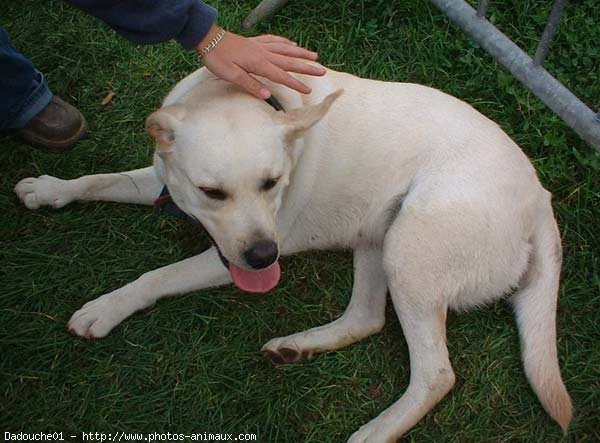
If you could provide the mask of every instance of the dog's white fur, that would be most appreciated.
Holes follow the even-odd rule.
[[[409,387],[398,401],[351,436],[350,442],[391,442],[406,432],[452,388],[455,379],[446,348],[445,320],[448,308],[465,309],[491,302],[512,291],[526,374],[546,411],[566,430],[571,418],[571,402],[560,376],[556,344],[555,320],[561,260],[561,244],[548,193],[541,187],[533,167],[520,149],[498,126],[468,105],[437,90],[413,84],[380,82],[331,71],[322,79],[303,78],[314,90],[308,97],[270,83],[271,90],[288,111],[281,113],[200,69],[180,82],[166,98],[163,108],[149,117],[146,125],[158,144],[153,167],[123,173],[94,175],[66,181],[47,176],[23,179],[15,190],[28,209],[48,205],[59,208],[73,201],[103,200],[151,205],[166,182],[177,205],[202,222],[228,260],[245,269],[243,251],[259,238],[276,240],[283,255],[311,249],[352,248],[354,252],[355,282],[347,312],[330,324],[267,342],[262,350],[277,361],[293,362],[323,351],[340,349],[382,329],[388,289],[409,347],[411,372]],[[71,319],[68,328],[82,337],[102,337],[132,313],[149,306],[162,297],[229,283],[232,279],[213,248],[202,254],[148,273],[133,282],[84,305]],[[209,198],[198,187],[224,189],[228,197],[222,201]],[[260,189],[265,179],[279,178],[272,190]]]

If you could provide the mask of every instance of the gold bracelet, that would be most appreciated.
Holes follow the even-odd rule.
[[[217,46],[224,36],[226,32],[224,29],[219,27],[219,30],[212,40],[203,48],[202,49],[197,51],[198,53],[198,57],[201,59],[208,53]]]

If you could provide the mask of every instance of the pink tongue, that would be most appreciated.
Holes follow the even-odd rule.
[[[249,292],[260,293],[264,293],[269,291],[275,287],[279,281],[281,272],[279,263],[277,262],[264,269],[251,271],[240,268],[230,262],[229,265],[229,271],[236,286],[242,290]]]

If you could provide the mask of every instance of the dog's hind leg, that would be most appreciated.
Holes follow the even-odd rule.
[[[87,303],[80,309],[73,314],[68,324],[69,331],[87,338],[98,338],[106,336],[115,326],[135,312],[150,306],[163,297],[186,293],[191,291],[218,286],[231,282],[230,274],[221,262],[216,248],[212,247],[201,254],[147,273],[136,280],[119,289],[115,290]]]
[[[262,352],[276,363],[291,363],[312,357],[314,353],[342,348],[380,331],[384,325],[387,284],[383,267],[381,250],[375,247],[366,249],[357,249],[354,253],[354,283],[350,303],[342,316],[331,323],[302,332],[285,337],[276,338],[263,345]]]
[[[410,354],[410,383],[402,397],[377,417],[366,424],[351,436],[349,443],[395,443],[397,439],[411,428],[443,398],[454,385],[455,377],[449,361],[446,343],[445,325],[447,309],[443,306],[432,307],[426,311],[406,303],[394,303],[401,321],[403,330]]]
[[[52,176],[44,175],[37,178],[32,177],[23,179],[15,187],[15,192],[26,207],[30,209],[37,209],[42,206],[50,206],[56,208],[62,207],[73,201],[107,201],[151,205],[161,192],[163,185],[157,177],[153,167],[117,173],[89,175],[70,180],[63,180]]]
[[[436,255],[439,244],[434,231],[420,223],[415,230],[405,230],[405,226],[398,226],[398,219],[396,225],[391,227],[384,243],[384,268],[386,272],[391,298],[400,321],[408,348],[410,357],[410,383],[402,397],[377,417],[363,426],[350,437],[349,443],[392,443],[409,430],[449,392],[454,385],[455,377],[449,358],[446,342],[446,334],[447,298],[443,288],[450,286],[443,271],[447,262],[445,254]],[[452,263],[447,265],[452,276]],[[417,225],[413,219],[413,225]]]

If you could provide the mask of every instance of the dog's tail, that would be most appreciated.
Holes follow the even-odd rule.
[[[526,375],[545,410],[562,428],[566,432],[572,417],[572,405],[570,397],[561,378],[558,360],[556,340],[556,313],[562,254],[560,235],[553,215],[548,192],[548,199],[544,201],[540,222],[532,238],[532,248],[529,267],[521,282],[519,289],[512,298],[521,341],[523,363]]]

